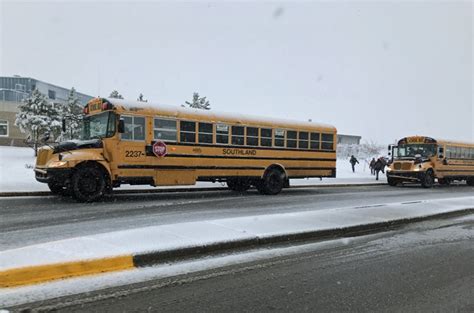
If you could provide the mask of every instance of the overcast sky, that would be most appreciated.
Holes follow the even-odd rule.
[[[362,135],[364,139],[385,143],[404,136],[417,134],[474,141],[473,76],[473,6],[470,1],[458,2],[408,1],[370,2],[203,2],[97,2],[26,2],[1,0],[1,22],[0,76],[17,74],[39,79],[95,96],[107,96],[115,88],[128,99],[136,99],[140,91],[151,101],[176,105],[190,99],[194,91],[208,97],[214,110],[305,120],[310,119],[335,125],[341,133]]]

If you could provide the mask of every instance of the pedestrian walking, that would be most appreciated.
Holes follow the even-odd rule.
[[[384,158],[383,157],[379,157],[375,163],[374,167],[376,178],[376,180],[379,180],[379,172],[385,173],[384,171],[385,165],[386,167],[386,162]]]
[[[352,171],[355,172],[355,164],[359,164],[359,161],[353,156],[355,155],[351,155],[350,162],[352,166]]]
[[[372,158],[372,159],[369,164],[370,172],[371,170],[371,175],[375,175],[375,171],[374,167],[376,162],[375,158]]]

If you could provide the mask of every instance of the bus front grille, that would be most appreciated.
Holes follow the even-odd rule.
[[[412,166],[412,163],[410,162],[394,162],[394,169],[397,170],[410,170]]]

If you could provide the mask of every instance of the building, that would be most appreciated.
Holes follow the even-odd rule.
[[[61,87],[32,78],[16,76],[10,77],[0,77],[0,145],[7,145],[20,146],[24,145],[25,134],[21,133],[18,127],[14,125],[16,117],[18,111],[18,107],[22,100],[30,96],[32,91],[36,88],[49,100],[55,103],[66,103],[70,89]],[[76,94],[80,102],[85,105],[92,97],[88,95],[77,92]]]
[[[337,144],[350,145],[358,145],[360,144],[361,136],[351,135],[338,134],[337,137]]]

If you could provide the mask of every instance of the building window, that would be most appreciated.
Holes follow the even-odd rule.
[[[297,146],[297,132],[295,131],[287,131],[287,148],[296,148]]]
[[[159,118],[155,118],[154,121],[154,139],[158,140],[169,141],[176,141],[177,139],[177,124],[176,120],[163,119]]]
[[[221,144],[228,144],[229,142],[229,126],[224,124],[216,124],[216,143]]]
[[[279,129],[275,129],[275,146],[280,147],[284,147],[285,145],[285,130]]]
[[[53,90],[48,90],[48,98],[50,99],[54,99],[52,100],[56,99],[56,92]]]
[[[198,143],[207,143],[212,144],[213,142],[213,124],[209,123],[201,123],[200,121],[199,126]]]
[[[6,120],[0,120],[0,137],[8,137],[9,132],[8,121]]]
[[[121,134],[121,139],[126,140],[142,141],[145,140],[145,119],[144,117],[134,116],[121,116],[124,121],[124,133]]]
[[[321,144],[321,148],[324,150],[333,150],[334,142],[334,135],[332,134],[324,134],[323,132],[322,137]]]
[[[271,147],[272,145],[272,129],[261,128],[261,138],[260,142],[261,146],[266,146]]]
[[[258,146],[258,128],[252,127],[247,127],[246,142],[247,145],[252,146]]]
[[[232,144],[237,145],[244,145],[244,127],[242,126],[232,126]]]
[[[186,142],[195,143],[196,141],[196,124],[195,122],[187,121],[181,121],[180,124],[180,141],[182,142]]]

